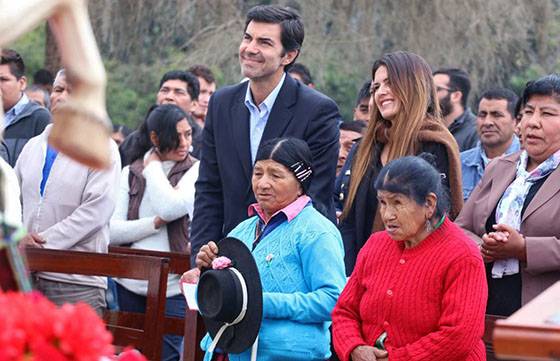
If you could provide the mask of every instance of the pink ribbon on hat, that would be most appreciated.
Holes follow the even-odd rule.
[[[212,269],[217,270],[225,269],[226,268],[231,267],[232,263],[232,261],[227,257],[223,256],[215,258],[212,262]]]

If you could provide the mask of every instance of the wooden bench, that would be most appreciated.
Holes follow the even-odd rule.
[[[147,301],[145,314],[111,311],[106,311],[103,317],[114,338],[113,343],[119,346],[127,346],[131,345],[141,350],[144,355],[150,360],[156,361],[161,359],[162,336],[164,329],[164,317],[165,297],[167,286],[167,278],[169,271],[169,259],[162,257],[114,254],[106,254],[35,248],[27,248],[26,253],[28,265],[31,271],[102,276],[136,279],[148,281]]]
[[[184,336],[183,361],[202,361],[204,357],[204,353],[200,347],[200,342],[206,332],[204,323],[198,312],[186,309],[185,319],[164,316],[164,334],[172,334]],[[190,254],[186,254],[174,252],[162,252],[158,251],[134,249],[126,247],[109,246],[109,253],[119,254],[149,256],[161,257],[169,259],[169,273],[181,275],[185,272],[191,269],[190,262]]]

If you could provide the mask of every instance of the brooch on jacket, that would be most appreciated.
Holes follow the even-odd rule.
[[[275,256],[271,253],[267,255],[265,259],[265,260],[268,267],[272,261],[274,257]]]

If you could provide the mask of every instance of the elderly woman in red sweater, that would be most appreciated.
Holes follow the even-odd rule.
[[[333,312],[333,339],[336,352],[343,361],[387,360],[394,361],[447,360],[486,360],[485,347],[482,340],[487,292],[484,265],[476,244],[446,217],[446,194],[441,182],[441,175],[425,159],[409,156],[392,161],[382,169],[375,182],[385,231],[374,233],[360,252],[356,266]]]

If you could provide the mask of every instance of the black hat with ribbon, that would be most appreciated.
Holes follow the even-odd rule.
[[[227,237],[218,242],[218,256],[213,263],[213,269],[204,270],[200,277],[197,290],[197,300],[199,309],[207,329],[213,341],[208,350],[211,354],[217,348],[227,353],[239,353],[243,352],[256,343],[262,319],[262,288],[257,265],[248,247],[241,241],[235,238]]]

